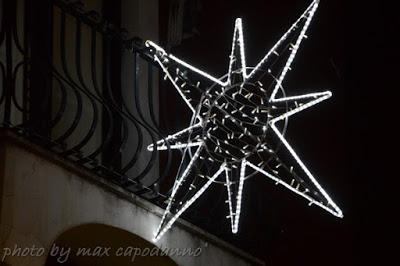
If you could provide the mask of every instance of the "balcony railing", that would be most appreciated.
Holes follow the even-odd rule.
[[[158,101],[157,96],[158,70],[139,38],[128,39],[125,31],[110,24],[96,12],[86,12],[79,2],[59,0],[39,1],[22,0],[16,1],[0,0],[0,116],[0,127],[14,131],[28,139],[113,181],[136,194],[160,204],[166,200],[159,190],[159,185],[169,173],[171,153],[160,162],[158,151],[147,151],[146,146],[163,137],[158,125]],[[130,80],[121,79],[122,73],[129,73]]]

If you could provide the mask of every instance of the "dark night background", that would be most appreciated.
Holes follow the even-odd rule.
[[[386,111],[377,107],[391,86],[389,80],[380,78],[389,74],[387,70],[393,62],[385,53],[389,50],[387,38],[394,21],[394,16],[386,15],[384,3],[353,2],[342,0],[322,1],[307,34],[309,38],[304,41],[284,84],[285,90],[293,95],[302,92],[330,89],[334,97],[290,119],[288,139],[323,186],[343,210],[345,219],[339,219],[316,207],[308,207],[306,201],[295,196],[260,175],[254,177],[245,183],[241,221],[238,235],[230,235],[228,220],[222,218],[228,213],[223,188],[217,186],[200,198],[197,215],[185,216],[201,227],[266,261],[267,265],[381,265],[388,255],[380,255],[379,250],[384,250],[385,242],[379,241],[378,233],[384,235],[377,223],[384,220],[380,213],[386,211],[377,202],[383,193],[382,184],[386,177],[384,172],[375,170],[382,151],[377,151],[381,146],[370,125]],[[235,18],[242,16],[247,60],[248,65],[255,65],[311,2],[303,0],[252,0],[242,1],[204,0],[195,25],[200,33],[171,49],[175,55],[217,76],[223,75],[227,69]],[[160,90],[162,100],[161,107],[165,129],[171,132],[185,127],[189,121],[188,112],[185,105],[166,83],[161,83]],[[160,13],[161,45],[165,45],[168,20],[168,1],[160,1]],[[193,16],[185,22],[193,21]]]

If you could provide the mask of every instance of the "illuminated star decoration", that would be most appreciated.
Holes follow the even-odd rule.
[[[227,74],[220,78],[216,78],[168,53],[153,42],[147,40],[146,45],[152,53],[156,62],[160,65],[164,73],[193,113],[190,126],[157,142],[156,147],[149,145],[148,150],[178,149],[183,152],[182,163],[169,197],[164,215],[155,233],[154,240],[159,240],[178,218],[214,183],[222,183],[227,189],[227,203],[232,233],[238,232],[244,183],[247,178],[259,173],[308,200],[310,205],[316,205],[338,217],[343,217],[343,213],[313,176],[284,136],[289,117],[331,97],[331,91],[326,91],[293,96],[286,96],[282,83],[293,62],[302,40],[306,38],[306,32],[320,1],[315,0],[255,67],[247,67],[246,63],[242,25],[242,19],[236,19],[232,46]],[[268,86],[263,85],[264,78],[268,81]]]

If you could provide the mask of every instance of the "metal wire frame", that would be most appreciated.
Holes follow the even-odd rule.
[[[35,26],[30,24],[38,15],[29,10],[30,1],[12,1],[0,0],[1,9],[0,40],[0,50],[4,52],[0,60],[0,127],[13,130],[48,149],[93,171],[108,178],[129,190],[156,203],[162,204],[165,198],[159,191],[159,185],[169,173],[172,153],[168,152],[162,172],[159,172],[159,155],[157,149],[150,153],[146,148],[149,141],[154,143],[163,137],[158,125],[155,80],[158,69],[140,38],[127,39],[125,30],[116,27],[105,20],[95,11],[86,12],[79,1],[51,0],[47,12],[50,20],[48,33],[51,37],[45,41],[36,36]],[[133,86],[129,87],[129,97],[125,97],[121,82],[117,80],[113,64],[115,48],[120,55],[128,56],[133,63]],[[22,24],[16,17],[24,17]]]

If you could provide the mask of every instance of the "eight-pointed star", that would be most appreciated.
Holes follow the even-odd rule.
[[[195,202],[213,182],[224,183],[227,193],[230,221],[233,234],[238,231],[243,186],[246,178],[258,172],[273,180],[276,184],[280,184],[318,206],[338,217],[343,217],[342,212],[320,185],[284,137],[285,126],[278,128],[278,122],[285,123],[289,117],[332,96],[330,91],[319,92],[287,97],[281,85],[296,54],[320,1],[315,0],[255,67],[247,67],[246,62],[242,24],[242,19],[236,19],[231,53],[229,59],[228,73],[220,78],[216,78],[167,53],[161,47],[148,40],[146,45],[154,55],[154,59],[161,67],[165,74],[193,113],[192,122],[190,126],[157,142],[156,150],[183,149],[188,159],[182,171],[178,174],[171,192],[167,207],[155,235],[155,240],[159,239],[185,210]],[[197,166],[201,162],[208,162],[207,173],[201,172]],[[261,82],[266,75],[269,79],[269,86],[264,86]],[[200,95],[196,97],[194,91],[200,91]],[[290,155],[281,156],[282,151]],[[147,149],[154,150],[153,144]],[[284,59],[283,64],[276,63]],[[195,81],[202,81],[205,85]]]

